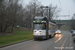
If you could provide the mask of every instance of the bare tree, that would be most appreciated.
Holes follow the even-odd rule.
[[[50,19],[53,20],[54,18],[58,18],[56,17],[60,15],[57,14],[61,11],[60,10],[57,6],[52,6],[52,4],[50,4],[47,9],[46,7],[43,11],[43,15],[49,17],[49,13],[50,15]],[[49,10],[49,9],[50,9],[51,10]],[[50,11],[50,14],[49,12]]]
[[[0,24],[1,30],[0,28],[1,31],[0,32],[5,32],[10,25],[11,27],[11,32],[13,32],[13,28],[14,26],[17,22],[18,21],[20,20],[22,18],[23,14],[23,10],[22,5],[18,4],[18,0],[4,0],[3,5],[2,3],[1,14],[0,12],[1,16],[0,14],[0,20],[1,20]],[[19,20],[18,20],[18,19],[19,19]]]
[[[40,7],[43,6],[38,0],[31,0],[27,6],[25,8],[25,17],[22,19],[24,20],[26,25],[27,25],[27,27],[31,28],[33,19],[35,16],[41,16],[41,11],[42,11]],[[50,15],[51,19],[52,19],[58,15],[59,9],[58,10],[57,6],[52,6],[51,3],[49,7],[50,9]],[[47,8],[45,9],[43,9],[43,16],[45,16],[49,17],[49,9]]]
[[[41,16],[41,10],[40,6],[41,8],[41,3],[37,0],[31,0],[28,5],[24,8],[23,9],[21,4],[19,4],[19,0],[0,0],[1,1],[0,4],[0,32],[6,32],[6,30],[10,27],[12,28],[10,29],[12,33],[13,31],[13,27],[19,24],[23,26],[25,25],[28,27],[26,28],[31,28],[32,26],[32,22],[34,17],[37,16]],[[50,11],[50,16],[53,20],[53,17],[56,13],[57,15],[57,7],[49,6],[51,10]],[[44,16],[48,16],[49,14],[48,13],[48,9],[47,9],[45,10],[44,11]]]
[[[41,5],[39,1],[37,0],[31,0],[27,6],[25,8],[26,12],[25,10],[25,15],[24,20],[27,26],[27,27],[31,28],[32,26],[32,22],[34,17],[36,16],[40,16],[41,15],[40,12],[40,7]]]

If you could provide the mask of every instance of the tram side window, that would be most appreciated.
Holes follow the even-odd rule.
[[[44,22],[42,29],[46,29],[46,24]]]

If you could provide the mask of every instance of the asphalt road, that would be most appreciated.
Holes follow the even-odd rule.
[[[75,43],[73,42],[73,38],[70,32],[68,31],[62,31],[62,34],[60,34],[54,35],[56,36],[47,40],[38,40],[34,41],[36,40],[31,40],[24,42],[16,44],[9,46],[1,48],[0,49],[1,50],[75,50],[74,46],[75,48]]]

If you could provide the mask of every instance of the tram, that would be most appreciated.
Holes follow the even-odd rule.
[[[33,21],[33,35],[34,39],[47,39],[54,36],[55,35],[56,25],[55,23],[48,20],[47,17],[35,17]]]

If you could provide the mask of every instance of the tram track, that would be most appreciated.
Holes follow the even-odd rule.
[[[48,50],[58,42],[62,39],[63,35],[62,37],[60,37],[55,41],[56,42],[52,44],[46,49]]]
[[[33,45],[35,45],[37,44],[40,43],[40,41],[39,42],[35,42],[24,47],[23,47],[18,50],[21,50]],[[55,45],[55,43],[57,43],[63,36],[58,38],[59,38],[55,41],[55,43],[53,43],[50,45],[50,47],[47,48],[47,50],[52,46]],[[50,39],[49,40],[50,40]],[[41,42],[42,42],[42,41]]]
[[[20,50],[24,49],[25,48],[36,44],[40,42],[39,40],[39,42],[35,42],[26,46],[19,49]],[[41,42],[42,42],[42,41],[41,40]]]

